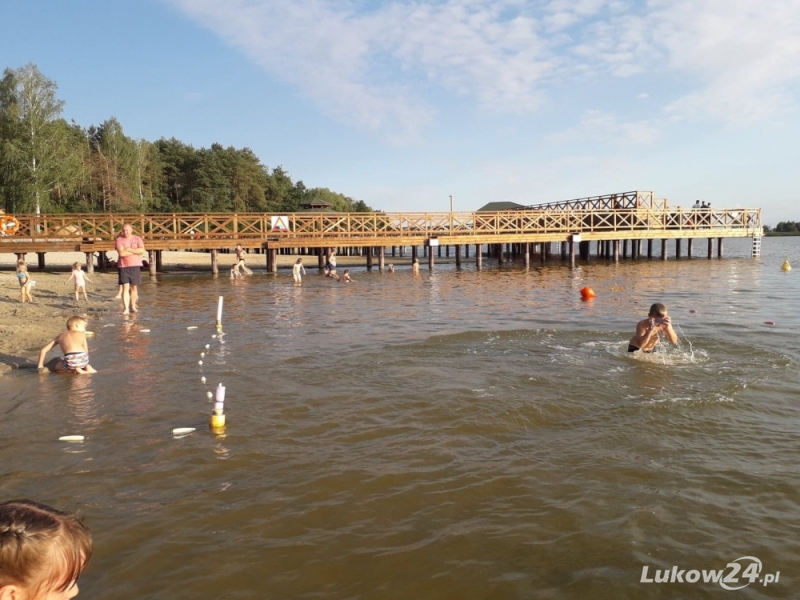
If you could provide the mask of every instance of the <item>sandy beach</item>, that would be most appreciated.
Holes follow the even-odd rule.
[[[88,301],[75,301],[73,283],[67,284],[73,262],[80,262],[85,267],[85,255],[79,252],[63,253],[52,252],[46,254],[46,266],[44,270],[38,270],[36,253],[29,253],[26,258],[31,279],[36,282],[32,290],[33,303],[21,303],[15,268],[16,255],[10,253],[0,254],[0,350],[0,374],[15,368],[35,368],[38,349],[64,329],[67,318],[75,314],[86,315],[90,318],[89,331],[93,315],[122,310],[122,302],[113,299],[117,292],[117,273],[115,269],[86,274],[91,281],[87,286]],[[164,251],[162,255],[163,275],[193,272],[211,272],[210,254],[206,252]],[[249,267],[256,270],[256,276],[262,276],[265,268],[265,255],[251,255],[246,260]],[[298,255],[278,255],[279,274],[290,274],[292,265],[297,259]],[[365,265],[366,260],[363,256],[336,256],[340,267]],[[219,259],[219,276],[226,276],[233,261],[233,254],[220,254]],[[310,270],[317,268],[317,256],[302,256],[304,265]],[[396,265],[410,263],[410,256],[391,259]],[[112,251],[109,258],[117,258]],[[150,276],[143,273],[144,279]]]

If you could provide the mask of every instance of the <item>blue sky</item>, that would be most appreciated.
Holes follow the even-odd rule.
[[[116,116],[129,136],[151,140],[172,136],[198,147],[218,143],[253,149],[267,167],[279,166],[309,187],[327,187],[387,211],[446,211],[452,194],[455,210],[473,210],[490,201],[507,200],[527,204],[631,190],[652,190],[675,205],[689,206],[698,198],[719,207],[763,207],[765,223],[799,219],[797,167],[800,162],[800,4],[795,0],[653,0],[646,2],[591,0],[427,0],[386,2],[363,0],[71,0],[67,2],[27,0],[0,5],[0,66],[17,68],[31,61],[59,85],[59,97],[66,102],[64,116],[86,126]]]

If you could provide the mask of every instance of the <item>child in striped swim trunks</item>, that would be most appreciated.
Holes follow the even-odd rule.
[[[53,371],[60,373],[88,374],[98,372],[89,364],[88,345],[86,339],[86,318],[79,316],[71,316],[67,322],[67,331],[60,334],[52,341],[43,347],[39,352],[38,368],[40,373],[45,372],[44,361],[48,352],[56,345],[60,346],[64,354],[63,358],[55,362],[51,367]]]

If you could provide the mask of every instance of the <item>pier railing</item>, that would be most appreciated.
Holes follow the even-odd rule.
[[[131,222],[135,233],[154,246],[197,248],[228,247],[233,239],[249,246],[308,246],[371,245],[421,242],[430,238],[445,238],[444,243],[491,243],[493,238],[514,238],[520,241],[534,241],[537,237],[555,239],[575,233],[585,234],[596,239],[628,237],[741,237],[762,233],[761,210],[752,208],[720,209],[640,208],[536,209],[491,212],[424,213],[292,213],[280,216],[287,227],[273,227],[273,213],[89,214],[15,215],[19,225],[16,234],[0,238],[0,251],[15,252],[14,246],[28,243],[61,245],[72,243],[112,246],[124,223]]]
[[[656,198],[653,191],[631,191],[626,192],[602,195],[562,201],[525,206],[518,210],[539,210],[562,211],[589,210],[650,209],[659,209],[666,210],[669,202],[664,198]]]

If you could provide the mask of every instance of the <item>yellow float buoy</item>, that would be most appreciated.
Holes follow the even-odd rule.
[[[783,263],[781,267],[782,270],[787,272],[791,270],[791,266],[788,260],[788,258],[786,258]]]

